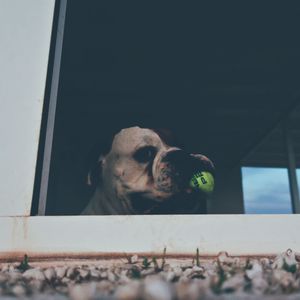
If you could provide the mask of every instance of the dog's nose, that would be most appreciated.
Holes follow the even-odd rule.
[[[185,184],[189,182],[193,174],[197,171],[201,171],[202,167],[198,160],[196,159],[188,153],[182,150],[173,150],[166,153],[162,160],[163,163],[169,163],[172,168],[177,175]]]

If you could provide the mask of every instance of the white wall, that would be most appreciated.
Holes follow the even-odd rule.
[[[216,255],[221,251],[226,251],[231,255],[274,255],[285,251],[290,248],[299,254],[300,244],[299,232],[300,224],[299,215],[184,215],[155,215],[135,216],[62,216],[22,217],[6,217],[0,218],[0,241],[6,241],[0,244],[0,259],[21,259],[25,253],[31,258],[36,257],[63,257],[74,256],[78,258],[88,256],[99,256],[104,255],[112,257],[113,252],[124,258],[124,253],[137,253],[150,256],[161,254],[165,246],[168,254],[181,254],[194,255],[198,247],[201,255]]]
[[[45,86],[49,49],[55,0],[0,0],[0,216],[30,215],[30,213],[38,145]]]

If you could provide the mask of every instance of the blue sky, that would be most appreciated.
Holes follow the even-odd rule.
[[[292,213],[290,194],[288,180],[288,176],[287,169],[281,168],[262,168],[242,167],[244,201],[245,207],[245,213],[252,214],[283,214]],[[298,185],[300,181],[300,170],[297,169]]]

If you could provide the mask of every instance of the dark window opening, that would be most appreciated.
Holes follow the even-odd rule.
[[[87,204],[92,193],[86,182],[91,162],[98,155],[91,150],[97,142],[106,147],[107,137],[123,128],[136,125],[148,128],[167,128],[173,131],[188,152],[205,154],[214,162],[216,169],[216,189],[208,204],[208,213],[244,213],[241,167],[247,156],[266,135],[294,110],[299,101],[296,96],[300,74],[300,44],[294,35],[297,16],[281,7],[275,8],[274,18],[268,13],[268,7],[252,10],[236,7],[237,13],[223,7],[214,8],[197,3],[190,5],[161,3],[159,7],[141,2],[135,4],[103,2],[86,3],[69,0],[66,15],[52,149],[47,192],[46,215],[79,214]],[[272,159],[265,157],[265,163],[275,164],[281,159],[275,155]],[[259,165],[263,156],[256,156],[251,163]],[[295,152],[299,163],[299,148]],[[271,145],[266,154],[273,153]],[[292,121],[299,120],[299,112]]]

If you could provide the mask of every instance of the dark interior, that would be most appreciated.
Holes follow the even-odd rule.
[[[226,4],[204,5],[197,2],[156,2],[68,1],[61,68],[47,206],[46,214],[79,214],[86,204],[91,192],[85,184],[93,145],[103,137],[129,126],[171,128],[188,150],[205,154],[214,162],[217,170],[228,170],[240,166],[247,155],[299,102],[300,58],[299,9],[286,3],[277,6],[249,5],[244,4],[230,7]]]

